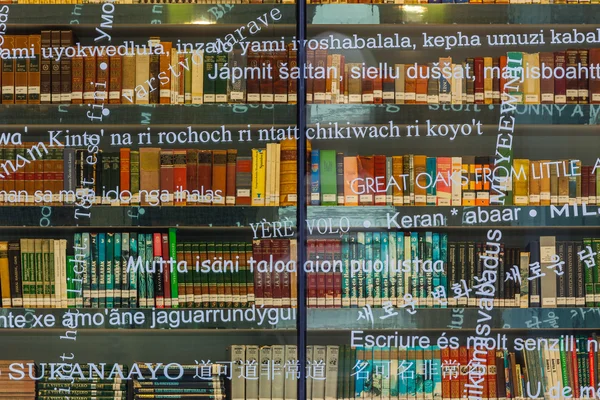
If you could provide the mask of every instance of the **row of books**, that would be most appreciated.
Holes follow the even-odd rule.
[[[15,165],[18,156],[24,157],[34,143],[25,143],[20,146],[7,145],[0,148],[0,163],[4,163],[7,174],[0,182],[0,200],[6,204],[25,205],[37,205],[44,203],[56,205],[71,204],[79,200],[76,195],[87,196],[90,190],[94,191],[92,198],[97,204],[121,205],[125,204],[160,205],[225,205],[288,206],[296,204],[297,191],[296,140],[284,140],[280,143],[268,143],[265,148],[252,149],[250,156],[239,156],[236,149],[217,150],[142,148],[135,150],[121,148],[118,152],[110,153],[102,151],[92,154],[85,150],[66,148],[49,147],[46,155],[40,147],[41,156],[20,168]],[[189,127],[185,133],[192,142],[198,140],[199,133]],[[96,163],[90,164],[92,158]]]
[[[293,73],[297,63],[293,45],[275,41],[274,51],[249,51],[246,57],[239,48],[227,53],[219,45],[214,52],[195,51],[191,46],[177,46],[153,36],[148,45],[126,47],[125,55],[118,55],[115,47],[110,51],[105,47],[84,47],[85,56],[56,56],[67,48],[75,49],[72,31],[42,31],[41,35],[6,35],[3,46],[13,57],[2,60],[2,103],[11,104],[87,103],[192,104],[237,102],[244,103],[295,103],[297,99],[297,83]],[[346,62],[345,56],[323,49],[307,50],[307,103],[314,103],[478,104],[498,104],[512,95],[516,104],[575,104],[600,103],[600,77],[596,70],[600,62],[600,49],[570,49],[565,51],[537,53],[508,52],[507,56],[467,58],[464,62],[453,62],[451,57],[438,58],[437,63],[366,66],[361,63]],[[248,78],[230,79],[231,74],[222,74],[225,63],[230,67],[253,70]],[[524,80],[504,93],[505,83],[518,76]],[[516,35],[509,35],[507,44],[517,44]]]
[[[296,258],[297,244],[295,239],[264,239],[251,242],[235,241],[177,242],[175,228],[166,233],[75,233],[75,256],[67,255],[65,239],[26,239],[0,243],[0,282],[3,307],[87,307],[160,308],[183,307],[225,308],[255,306],[295,308],[297,273]],[[308,261],[303,267],[307,274],[307,305],[314,308],[409,306],[430,307],[476,306],[480,296],[475,287],[478,277],[483,276],[485,257],[497,259],[498,278],[494,283],[494,306],[499,307],[534,307],[593,306],[600,304],[600,282],[598,271],[600,260],[600,239],[585,239],[581,241],[558,241],[552,236],[544,236],[528,245],[525,250],[499,245],[496,249],[479,242],[449,242],[447,234],[431,232],[353,232],[336,239],[308,239]],[[540,258],[549,253],[552,258]]]
[[[600,196],[599,179],[592,166],[582,166],[580,160],[563,160],[555,161],[545,160],[511,159],[506,165],[496,164],[494,156],[430,157],[423,155],[386,156],[382,155],[364,156],[349,156],[334,150],[311,150],[311,180],[310,193],[311,205],[337,205],[356,206],[378,205],[485,206],[499,204],[500,197],[504,205],[535,205],[596,204]]]

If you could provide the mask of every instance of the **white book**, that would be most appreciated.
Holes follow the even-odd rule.
[[[230,345],[230,356],[232,372],[231,376],[231,400],[245,400],[246,396],[245,391],[245,380],[243,374],[246,361],[246,346],[242,345]]]
[[[91,307],[91,288],[90,283],[91,275],[90,277],[91,259],[90,236],[88,232],[82,233],[81,245],[83,249],[84,258],[85,262],[85,268],[83,274],[84,289],[83,292],[83,307]],[[67,265],[66,269],[72,267]],[[69,302],[69,299],[66,300]]]
[[[259,363],[258,396],[258,400],[271,400],[272,378],[270,375],[270,371],[272,371],[272,351],[271,346],[262,346],[259,350]],[[269,373],[263,373],[262,369],[265,365]]]
[[[338,396],[337,390],[338,384],[338,376],[339,354],[339,346],[331,345],[326,347],[326,371],[325,394],[325,400],[337,400]]]
[[[297,400],[297,377],[293,373],[286,373],[285,377],[284,394],[284,400]],[[297,365],[298,358],[297,349],[297,345],[285,345],[285,365]],[[287,372],[287,368],[283,369]]]
[[[284,396],[285,370],[284,366],[285,362],[285,345],[274,345],[270,347],[272,351],[271,360],[273,368],[270,370],[274,371],[274,376],[271,377],[271,400],[284,400]]]
[[[192,63],[192,72],[191,76],[192,84],[192,104],[203,104],[203,82],[204,76],[203,72],[204,56],[204,50],[199,50],[192,53],[191,59]]]
[[[245,400],[259,400],[259,379],[244,379],[245,383]],[[246,345],[246,364],[253,364],[257,366],[257,374],[260,373],[259,346],[253,345]]]

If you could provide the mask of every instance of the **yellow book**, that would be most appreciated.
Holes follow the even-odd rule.
[[[524,206],[528,205],[529,197],[529,185],[528,181],[529,173],[529,159],[514,159],[513,164],[514,170],[513,183],[513,187],[514,205]]]
[[[540,98],[541,94],[540,87],[540,77],[534,78],[532,76],[532,70],[540,67],[539,57],[539,53],[533,53],[531,54],[523,53],[523,62],[524,68],[523,73],[525,78],[523,83],[524,99],[524,104],[541,104]]]
[[[203,83],[204,75],[203,70],[204,54],[203,50],[193,52],[191,57],[192,65],[192,104],[203,104]]]
[[[543,160],[539,162],[539,174],[541,175],[540,190],[540,205],[546,206],[551,204],[551,182],[550,175],[544,167],[549,160]]]
[[[484,104],[493,104],[493,75],[492,71],[493,65],[493,57],[484,57]]]
[[[9,274],[8,247],[8,242],[2,241],[0,244],[0,285],[2,301],[2,308],[11,307],[10,279]]]
[[[251,206],[265,206],[266,172],[266,163],[267,159],[266,154],[266,149],[252,149],[252,179]]]

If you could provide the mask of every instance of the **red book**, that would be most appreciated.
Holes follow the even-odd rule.
[[[263,299],[265,307],[273,307],[273,280],[272,276],[270,272],[258,272],[257,270],[256,274],[262,275],[263,287]],[[273,248],[271,244],[272,240],[263,239],[261,242],[262,252],[263,256],[263,260],[267,262],[267,270],[269,270],[269,264],[272,259],[273,261]]]
[[[578,87],[579,83],[577,77],[566,77],[566,92],[567,104],[577,104],[579,96]],[[568,49],[566,52],[566,67],[573,70],[577,70],[579,58],[577,49]]]
[[[362,80],[362,103],[365,104],[372,104],[373,102],[374,96],[373,98],[374,81],[373,79],[368,77],[364,77]]]
[[[326,274],[319,269],[319,271],[317,274],[317,303],[316,308],[325,308],[327,304],[327,281]],[[327,259],[326,252],[326,239],[318,239],[316,242],[316,249],[318,260],[321,263]]]
[[[474,84],[475,94],[475,104],[484,104],[484,61],[482,57],[475,57],[474,60],[474,72],[475,80]]]
[[[580,76],[578,80],[578,102],[581,104],[589,104],[589,81],[590,73],[588,60],[589,60],[588,49],[578,49],[578,64],[580,65],[580,69],[578,69]]]
[[[285,50],[281,51],[275,51],[273,54],[273,70],[274,74],[273,79],[274,101],[276,103],[288,103],[288,79],[281,76],[280,71],[283,66],[288,63],[288,52]]]
[[[227,149],[226,175],[226,205],[236,205],[236,173],[237,149]]]
[[[189,202],[189,196],[194,193],[192,191],[198,190],[197,167],[198,153],[198,149],[186,149],[186,188],[188,192],[187,195]]]
[[[458,350],[459,350],[460,375],[459,378],[459,393],[464,395],[466,389],[465,385],[467,384],[469,376],[469,368],[467,367],[469,362],[468,350],[466,346],[460,346]]]
[[[314,80],[311,73],[306,76],[306,96],[307,96],[306,100],[307,104],[313,103],[313,82]],[[314,70],[312,66],[315,64],[315,51],[307,48],[306,51],[306,62],[308,71]]]
[[[227,150],[213,150],[212,186],[214,198],[213,201],[213,205],[225,205],[226,189],[226,181],[227,159]]]
[[[557,77],[555,73],[554,84],[554,100],[555,104],[563,104],[567,103],[566,91],[567,87],[566,74],[561,75],[561,78]],[[566,52],[562,51],[554,52],[554,68],[557,69],[561,68],[565,71],[566,65]]]
[[[331,267],[329,272],[324,273],[325,277],[325,308],[335,308],[335,284],[333,270],[334,248],[334,244],[336,240],[324,240],[325,252],[325,259],[329,262]]]
[[[248,103],[257,103],[261,101],[260,82],[259,77],[255,75],[248,78],[246,82],[247,98]],[[260,68],[260,53],[251,51],[249,51],[248,56],[247,63],[247,67],[256,68]]]
[[[291,299],[291,277],[290,272],[286,269],[281,273],[282,301],[282,307],[287,308],[291,307],[292,300]],[[282,253],[281,251],[282,256],[281,260],[287,265],[290,260],[290,243],[289,239],[281,239]]]
[[[554,104],[554,74],[546,74],[550,77],[546,77],[545,78],[543,74],[540,79],[540,84],[541,100],[542,104]],[[542,69],[542,71],[547,67],[551,73],[554,69],[554,54],[551,52],[542,52],[539,57],[540,61],[540,66]]]
[[[164,299],[164,304],[165,308],[172,308],[171,289],[171,284],[170,280],[171,274],[170,268],[168,263],[165,263],[162,277],[163,281]],[[169,242],[167,233],[161,233],[162,241],[162,257],[164,261],[169,261]],[[180,294],[183,295],[184,291]],[[182,261],[181,259],[176,261]],[[180,284],[178,281],[178,287]],[[156,278],[160,279],[159,277]]]
[[[96,72],[95,93],[94,95],[95,103],[98,104],[108,103],[109,84],[110,72],[109,56],[103,53],[103,54],[97,56],[96,61]]]
[[[172,205],[173,200],[172,198],[174,191],[174,182],[173,159],[173,150],[164,150],[160,149],[160,188],[161,192],[169,192],[169,198],[167,202],[163,203],[163,205]]]
[[[374,193],[367,193],[366,185],[367,179],[374,179],[375,172],[374,167],[374,156],[358,156],[358,176],[363,185],[365,185],[365,193],[359,194],[359,205],[374,205]]]
[[[316,272],[307,272],[307,307],[316,308],[317,306],[317,276]],[[307,260],[312,261],[313,263],[313,269],[316,269],[317,253],[316,239],[307,239]]]
[[[497,392],[497,382],[496,359],[496,350],[488,350],[487,361],[487,378],[488,399],[498,399]],[[481,397],[485,397],[485,390],[483,396]]]
[[[324,104],[326,100],[326,76],[320,77],[321,76],[313,78],[313,102],[316,104]],[[318,49],[314,51],[314,63],[315,71],[326,71],[327,63],[327,49]]]
[[[186,262],[187,268],[187,272],[184,278],[184,282],[181,282],[181,279],[178,279],[178,304],[183,307],[194,308],[194,291],[195,289],[193,280],[189,273],[195,269],[195,262],[200,259],[195,257],[200,254],[191,252],[193,248],[191,243],[184,243],[184,249],[183,258]],[[197,281],[198,290],[199,288],[198,295],[201,296],[201,290],[200,283]],[[185,296],[182,301],[183,293]]]
[[[427,94],[428,78],[427,80],[428,72],[428,65],[418,65],[418,74],[416,78],[415,93],[416,91],[416,104],[427,104]]]
[[[174,192],[178,194],[175,197],[175,203],[178,205],[185,205],[185,199],[183,196],[184,191],[187,189],[187,179],[186,175],[187,170],[186,159],[186,149],[177,149],[173,151],[173,164],[174,186]]]
[[[277,272],[274,267],[270,274],[271,278],[272,286],[272,307],[282,308],[283,304],[282,275],[282,272]],[[270,240],[271,246],[271,253],[273,260],[273,265],[284,258],[282,244],[282,239],[276,239]]]
[[[596,180],[595,175],[593,171],[594,169],[593,167],[589,167],[588,182],[588,190],[589,194],[588,199],[589,203],[587,204],[597,204],[598,200],[596,197]]]
[[[383,83],[381,75],[380,74],[375,78],[373,80],[373,103],[376,104],[382,104],[383,102]]]
[[[297,101],[297,79],[288,79],[288,85],[287,90],[288,98],[287,102],[294,105]],[[288,46],[288,66],[289,70],[293,70],[294,67],[297,67],[297,54],[295,50],[293,50],[293,45],[291,42]]]
[[[453,370],[451,366],[450,348],[447,346],[441,349],[441,363],[442,367],[441,371],[442,381],[442,399],[451,399],[451,378],[454,379],[455,370]]]
[[[120,184],[119,191],[130,191],[131,188],[130,183],[130,148],[120,148]]]
[[[590,101],[591,104],[600,104],[600,76],[596,76],[598,75],[594,73],[593,78],[591,74],[589,81]],[[600,65],[600,48],[593,48],[589,50],[590,73],[596,66]]]
[[[154,279],[155,300],[156,304],[156,308],[164,308],[164,282],[162,276],[161,278],[161,272],[157,264],[156,269],[156,273]],[[162,258],[162,240],[161,233],[153,233],[153,255],[155,260],[158,258]],[[163,269],[162,274],[165,274]]]
[[[377,155],[373,157],[374,159],[374,170],[375,186],[376,190],[374,198],[374,205],[386,205],[386,156],[382,155]]]
[[[72,69],[71,74],[72,81],[71,84],[71,104],[83,104],[84,76],[84,57],[77,56],[72,58],[71,69]]]
[[[333,272],[334,278],[334,308],[342,308],[342,274],[339,269]],[[341,240],[337,239],[332,241],[333,243],[333,265],[338,265],[342,265],[342,259]]]
[[[578,372],[578,368],[579,358],[576,350],[577,346],[577,342],[576,342],[574,337],[571,337],[572,340],[571,345],[571,354],[572,362],[573,380],[574,394],[574,398],[580,398],[579,376]]]
[[[251,205],[251,179],[252,161],[250,157],[240,158],[238,157],[236,164],[236,205]]]
[[[274,97],[273,83],[273,79],[266,74],[265,74],[259,79],[260,95],[260,103],[273,103]],[[261,53],[260,58],[261,67],[266,71],[269,66],[273,67],[273,55],[271,51],[265,51]]]
[[[200,205],[209,205],[212,201],[212,196],[210,196],[211,191],[212,171],[212,162],[213,158],[211,150],[198,150],[197,167],[197,188],[200,194],[200,198],[198,201]]]
[[[461,367],[459,353],[459,349],[450,349],[450,362],[454,364],[458,364],[456,374],[450,382],[450,390],[451,396],[449,397],[453,400],[457,400],[462,398],[462,392],[460,388],[460,373]]]

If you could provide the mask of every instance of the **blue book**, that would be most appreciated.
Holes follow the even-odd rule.
[[[342,307],[345,308],[350,307],[351,301],[351,294],[350,271],[350,249],[349,234],[343,234],[341,241],[341,253],[343,267],[342,278],[342,287],[341,291],[342,297]]]
[[[99,285],[99,308],[106,308],[106,233],[98,233],[98,253]]]
[[[358,269],[357,278],[357,291],[358,307],[366,306],[366,281],[365,274],[362,267]],[[356,259],[364,265],[366,259],[365,256],[365,236],[366,236],[364,232],[357,232],[357,255]]]
[[[373,270],[373,232],[365,232],[365,253],[364,251],[365,257],[364,256],[365,264],[365,275],[364,284],[365,290],[366,304],[373,305],[374,303],[374,286],[375,284]]]
[[[433,281],[432,285],[434,290],[441,284],[441,273],[436,271],[440,268],[435,267],[439,262],[441,260],[440,255],[440,233],[432,233],[432,258],[433,265],[432,263],[433,275]],[[433,308],[440,308],[440,303],[437,299],[433,299]]]
[[[382,265],[382,271],[380,272],[381,280],[381,298],[382,302],[389,302],[391,297],[390,292],[390,287],[389,268],[388,269],[389,262],[388,260],[389,256],[389,238],[387,233],[383,232],[381,235],[381,248],[379,260],[381,261]]]
[[[154,258],[152,234],[146,234],[146,238],[145,242],[146,248],[146,261],[149,265],[151,271],[154,270],[154,272],[146,272],[146,287],[147,303],[147,307],[151,308],[155,306],[155,289],[154,291],[155,283],[154,285],[155,274],[158,274],[152,266]]]
[[[87,231],[81,234],[81,242],[85,259],[85,269],[83,275],[83,306],[87,308],[92,307],[91,300],[92,297],[91,292],[91,280],[92,272],[91,267],[92,261],[91,256],[92,258],[90,235]]]
[[[358,292],[359,294],[358,285],[358,273],[353,275],[349,273],[350,283],[350,307],[358,307]],[[358,250],[357,233],[349,233],[349,253],[350,265],[352,265],[352,260],[358,260]]]
[[[367,371],[369,360],[370,362],[371,357],[367,355],[370,349],[363,347],[357,347],[356,352],[356,360],[354,360],[354,365],[358,365],[358,368],[361,372],[355,375],[354,398],[358,399],[366,397],[363,393],[365,390],[365,386],[368,384],[366,371]],[[370,375],[369,378],[370,381]]]
[[[373,293],[374,305],[380,307],[382,306],[383,290],[383,280],[382,278],[383,266],[381,262],[381,232],[374,232],[372,245],[373,249],[372,268],[373,280],[374,284]]]
[[[419,286],[419,271],[415,272],[413,267],[415,262],[419,257],[418,246],[419,236],[417,232],[411,232],[410,235],[410,252],[411,250],[410,259],[412,262],[410,265],[410,274],[411,290],[410,292],[415,302],[415,306],[419,304],[418,300],[420,295]]]
[[[402,303],[405,292],[405,274],[403,271],[403,267],[402,262],[404,261],[405,257],[404,251],[405,247],[404,240],[404,232],[396,232],[396,267],[397,265],[396,274],[396,291],[397,305],[401,305]]]
[[[113,261],[114,295],[113,294],[114,302],[114,307],[122,307],[121,299],[122,297],[122,280],[121,260],[122,254],[122,233],[114,233],[114,254]]]
[[[442,0],[442,3],[454,3],[454,0]]]
[[[424,294],[421,296],[426,299],[426,304],[429,308],[433,306],[433,299],[432,295],[433,287],[433,243],[432,232],[425,232],[425,253],[423,258],[428,264],[427,270],[429,271],[425,273],[425,277]]]
[[[138,275],[138,286],[139,306],[145,309],[148,305],[147,293],[146,288],[146,252],[145,250],[146,236],[143,232],[138,234],[137,246],[138,256],[141,260],[142,268],[138,269],[137,273]]]
[[[114,258],[114,233],[108,232],[106,238],[106,260],[105,264],[106,270],[106,308],[114,308],[114,268],[113,264]]]
[[[426,180],[426,185],[428,185],[426,189],[426,204],[435,206],[437,204],[436,189],[436,170],[437,170],[436,166],[437,158],[435,157],[426,157],[426,167],[427,175],[431,178]],[[431,0],[428,1],[431,2]]]
[[[469,2],[469,0],[456,0],[453,2],[457,3],[461,3],[468,4]]]
[[[90,284],[91,288],[90,292],[91,296],[91,308],[99,308],[100,289],[99,284],[99,270],[98,266],[99,258],[98,254],[99,250],[98,243],[98,233],[90,233],[91,244],[90,248],[91,252],[91,270]]]
[[[129,279],[129,308],[138,308],[138,278],[139,270],[137,273],[134,268],[128,271]],[[138,235],[135,231],[130,234],[130,244],[129,248],[131,260],[136,260],[138,256]],[[126,269],[129,264],[128,260],[126,264]]]
[[[320,150],[311,150],[311,182],[310,205],[320,205],[320,172],[319,168],[320,160]]]
[[[446,297],[449,297],[448,278],[448,235],[443,232],[440,236],[440,259],[443,263],[443,271],[440,276],[440,285],[445,289]],[[440,308],[447,308],[447,304],[442,304]]]

